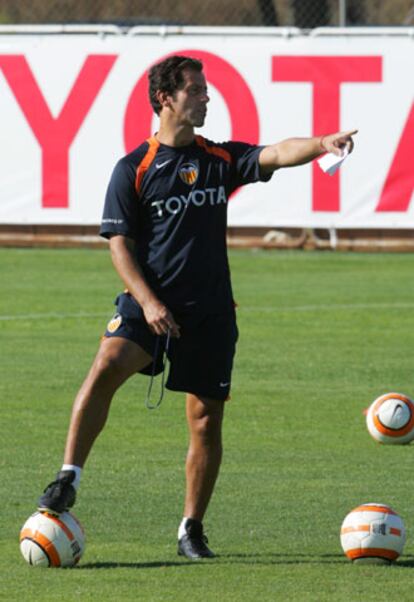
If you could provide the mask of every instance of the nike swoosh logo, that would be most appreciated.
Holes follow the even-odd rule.
[[[166,165],[170,162],[171,162],[172,159],[168,159],[170,160],[167,160],[161,163],[156,163],[155,167],[158,169],[160,169]]]
[[[229,382],[224,382],[226,383],[220,382],[219,385],[221,387],[226,387],[232,383]]]

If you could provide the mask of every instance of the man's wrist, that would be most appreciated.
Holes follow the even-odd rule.
[[[145,310],[150,307],[157,304],[161,304],[158,298],[152,293],[148,292],[148,294],[142,295],[140,297],[139,303],[141,306],[143,310]]]

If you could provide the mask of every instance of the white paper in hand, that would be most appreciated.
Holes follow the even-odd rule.
[[[321,169],[326,173],[332,176],[339,168],[345,160],[349,153],[348,147],[345,147],[342,152],[342,156],[338,156],[333,153],[328,153],[323,156],[317,161]]]

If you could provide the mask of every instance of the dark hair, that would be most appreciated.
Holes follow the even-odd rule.
[[[161,110],[161,106],[156,96],[157,91],[161,91],[173,95],[180,87],[183,83],[183,70],[190,69],[201,72],[203,68],[201,61],[185,56],[174,55],[152,66],[149,71],[149,99],[152,107],[155,113],[159,114]]]

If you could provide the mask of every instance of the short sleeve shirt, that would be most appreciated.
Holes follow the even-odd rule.
[[[170,147],[159,143],[155,137],[149,139],[117,163],[111,177],[106,196],[100,234],[108,239],[116,233],[134,239],[136,259],[152,289],[171,310],[185,311],[188,307],[207,313],[223,312],[232,307],[233,301],[226,245],[227,207],[230,195],[240,186],[258,181],[267,181],[272,176],[260,174],[258,158],[263,147],[237,142],[214,143],[198,135],[190,145],[182,147]]]

